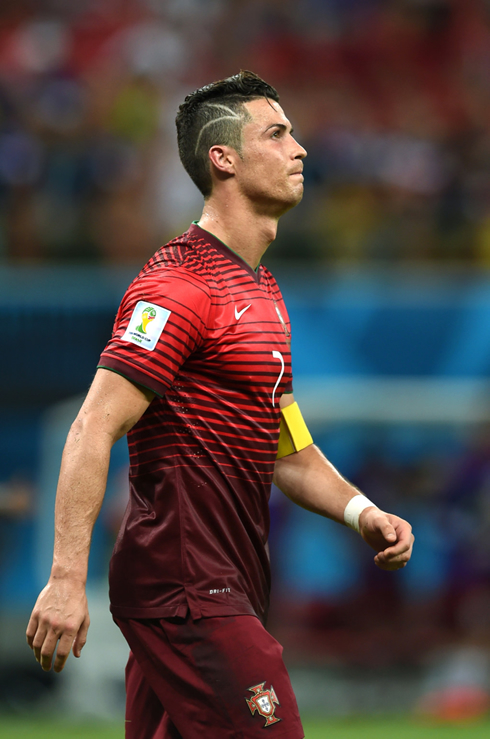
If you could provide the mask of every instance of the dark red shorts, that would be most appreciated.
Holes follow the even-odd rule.
[[[149,620],[115,619],[130,646],[131,652],[126,671],[126,739],[249,739],[261,737],[275,739],[303,739],[304,735],[296,701],[287,671],[282,659],[282,647],[265,629],[257,618],[247,615],[198,619],[153,619]]]

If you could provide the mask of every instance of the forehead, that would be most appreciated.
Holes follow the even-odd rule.
[[[285,114],[281,106],[276,101],[260,98],[249,102],[245,104],[245,108],[253,119],[244,126],[244,130],[248,128],[251,131],[259,131],[264,130],[274,124],[282,124],[290,127],[290,123]]]

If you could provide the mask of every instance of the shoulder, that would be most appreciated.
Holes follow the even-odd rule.
[[[148,285],[153,281],[157,282],[174,278],[178,280],[184,280],[210,294],[214,292],[221,281],[220,271],[215,248],[203,235],[203,231],[192,226],[188,231],[170,241],[159,249],[146,264],[132,283],[134,285],[141,281]]]
[[[193,274],[198,278],[205,279],[213,270],[215,262],[214,255],[214,250],[211,245],[203,236],[201,230],[197,230],[193,224],[186,232],[170,241],[159,249],[142,269],[139,276],[182,268]]]
[[[163,307],[182,316],[186,315],[190,319],[206,323],[214,292],[213,282],[210,278],[209,269],[203,254],[194,245],[186,233],[160,248],[131,283],[124,296],[120,309],[125,313],[133,309],[141,301]]]
[[[123,303],[134,305],[141,301],[151,302],[182,314],[187,313],[194,313],[200,320],[206,316],[211,302],[211,293],[207,280],[188,269],[183,265],[167,267],[151,273],[141,273],[129,287],[124,297]]]

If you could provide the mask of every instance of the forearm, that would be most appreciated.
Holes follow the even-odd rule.
[[[302,450],[277,460],[275,465],[274,482],[293,502],[306,509],[334,520],[340,523],[345,523],[344,514],[347,504],[354,498],[352,510],[347,521],[377,553],[374,559],[377,566],[385,570],[395,570],[405,566],[411,555],[414,538],[409,523],[398,517],[380,510],[371,502],[361,511],[355,504],[360,491],[338,473],[316,446],[310,445]]]
[[[306,509],[344,524],[344,511],[347,504],[352,497],[360,492],[341,475],[314,444],[296,453],[282,458],[276,461],[274,476],[274,482],[279,489],[296,504]]]
[[[112,440],[107,434],[88,427],[78,418],[70,430],[64,449],[56,497],[55,516],[55,542],[51,577],[55,579],[65,577],[85,583],[87,574],[89,552],[93,528],[102,504],[105,492]]]
[[[55,652],[54,670],[61,671],[71,650],[78,657],[85,642],[90,621],[85,590],[89,552],[93,528],[104,498],[111,450],[113,444],[131,429],[146,410],[153,397],[153,393],[132,383],[121,376],[108,370],[99,368],[83,405],[68,435],[63,454],[55,505],[55,539],[53,565],[50,580],[39,596],[32,612],[26,632],[27,640],[43,669],[50,670]]]

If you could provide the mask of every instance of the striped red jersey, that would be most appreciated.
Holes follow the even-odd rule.
[[[156,618],[183,615],[190,609],[192,617],[255,613],[264,622],[269,602],[270,572],[267,543],[269,527],[269,499],[277,449],[280,419],[279,398],[292,388],[289,320],[279,288],[269,271],[261,265],[256,272],[216,238],[195,224],[183,235],[160,249],[129,287],[118,311],[111,340],[102,354],[99,366],[116,372],[157,394],[142,417],[128,434],[130,461],[130,500],[113,552],[110,568],[111,609],[115,616],[130,618]]]

